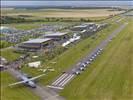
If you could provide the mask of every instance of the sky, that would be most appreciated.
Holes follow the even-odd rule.
[[[133,1],[129,0],[115,0],[117,1],[111,0],[101,0],[103,1],[97,0],[57,0],[59,1],[55,0],[15,0],[17,1],[13,0],[2,0],[1,5],[5,7],[8,6],[133,6]]]

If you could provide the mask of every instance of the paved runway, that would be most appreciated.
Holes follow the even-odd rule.
[[[74,78],[75,74],[63,73],[65,74],[63,74],[56,80],[52,83],[52,86],[48,86],[48,87],[58,89],[63,89],[64,86],[73,78]]]
[[[71,81],[75,76],[76,78],[76,74],[74,74],[74,71],[78,71],[81,66],[79,65],[82,63],[90,60],[91,58],[92,60],[92,56],[93,56],[97,53],[99,49],[104,49],[110,41],[112,41],[113,38],[116,37],[116,36],[119,32],[123,30],[123,28],[128,24],[126,23],[122,25],[117,29],[113,32],[104,40],[90,53],[84,58],[82,59],[70,69],[56,79],[52,84],[47,86],[48,87],[54,89],[59,89],[59,90],[63,89],[65,85]],[[98,56],[97,54],[95,57]],[[88,64],[87,66],[89,66]]]

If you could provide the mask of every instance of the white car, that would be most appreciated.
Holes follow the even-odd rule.
[[[101,49],[103,48],[99,49],[101,51],[104,49]]]
[[[92,61],[94,60],[90,58],[89,60]]]
[[[87,66],[84,62],[83,64],[82,62],[81,67],[86,67]]]
[[[90,58],[94,59],[96,57],[93,56]]]
[[[78,75],[80,74],[80,71],[76,71],[75,74]]]
[[[86,69],[83,67],[78,68],[82,71],[84,71]]]
[[[90,64],[90,62],[88,61],[86,61],[85,64]]]
[[[97,55],[98,54],[94,54],[95,58]]]

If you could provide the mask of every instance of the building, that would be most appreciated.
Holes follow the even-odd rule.
[[[96,28],[98,26],[94,23],[85,23],[77,26],[73,26],[75,27],[71,28],[72,31],[78,31],[89,30],[93,28]]]
[[[48,48],[47,49],[51,46],[49,45],[52,45],[52,39],[48,38],[43,38],[45,39],[34,39],[21,43],[18,47],[24,50],[31,51],[35,51],[43,49],[44,49]]]
[[[68,39],[68,37],[69,37],[67,33],[56,32],[54,33],[48,33],[43,36],[46,38],[50,38],[55,41],[59,41]]]
[[[103,28],[104,28],[108,25],[105,23],[101,24],[89,23],[85,23],[78,26],[73,26],[75,27],[71,28],[71,32],[72,31],[79,34],[83,37],[91,36],[92,35]]]
[[[75,26],[70,29],[73,31],[82,31],[86,29],[87,27],[87,25],[77,25],[79,26]]]

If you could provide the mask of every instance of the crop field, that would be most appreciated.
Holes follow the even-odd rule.
[[[1,100],[39,100],[39,97],[34,94],[33,94],[31,90],[22,85],[18,85],[20,86],[18,88],[17,86],[13,88],[7,86],[10,84],[15,82],[15,80],[12,76],[11,78],[11,75],[6,72],[2,72],[0,73],[1,75]]]
[[[133,24],[133,20],[129,20],[129,24],[128,25],[124,30],[119,33],[117,37],[113,39],[103,52],[103,54],[96,59],[96,61],[83,73],[72,81],[61,93],[61,95],[66,97],[67,99],[68,100],[132,100],[133,98],[133,85],[132,87],[133,81],[133,69],[132,71],[133,63],[133,39],[132,28]]]
[[[47,9],[31,10],[20,9],[17,9],[13,10],[3,10],[2,15],[11,16],[25,15],[37,17],[62,17],[62,18],[66,17],[75,18],[79,18],[84,17],[82,18],[89,17],[91,18],[95,17],[93,18],[106,17],[112,15],[118,14],[123,12],[125,11],[117,11],[109,9],[68,9],[70,10],[66,9]]]

